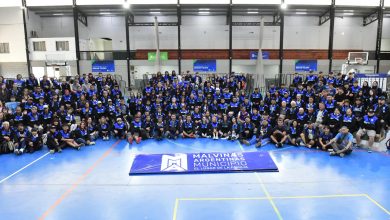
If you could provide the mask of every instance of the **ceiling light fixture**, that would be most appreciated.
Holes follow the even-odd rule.
[[[154,14],[160,14],[160,12],[158,11],[152,11],[149,13]]]
[[[287,9],[287,4],[286,3],[282,3],[280,7],[280,8],[284,10]]]
[[[297,15],[306,15],[308,13],[306,12],[296,12]]]
[[[208,11],[200,11],[197,13],[202,14],[210,14],[210,12]]]
[[[62,13],[57,13],[53,14],[53,16],[61,16],[65,14]]]
[[[202,11],[209,11],[211,9],[207,8],[200,8],[197,10]]]
[[[108,12],[100,12],[100,15],[110,15],[112,13]]]
[[[344,16],[353,16],[355,14],[353,13],[343,13]]]
[[[248,11],[247,14],[258,14],[260,12],[256,11]]]

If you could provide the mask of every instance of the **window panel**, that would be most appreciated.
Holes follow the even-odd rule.
[[[183,4],[230,4],[230,0],[212,0],[214,1],[206,0],[180,0],[180,3]]]
[[[77,0],[77,5],[120,5],[124,3],[124,0],[93,0]]]
[[[380,0],[336,0],[335,4],[338,5],[358,6],[379,6],[380,4]]]
[[[384,6],[390,6],[390,0],[385,0],[384,2]]]
[[[56,51],[69,51],[69,41],[56,41]]]
[[[293,4],[300,5],[331,5],[331,0],[314,0],[316,1],[310,0],[285,0],[285,3],[288,4],[295,5]]]
[[[177,4],[177,0],[129,0],[130,2],[130,4]]]
[[[33,50],[36,51],[46,51],[46,48],[45,41],[35,41],[37,42],[33,42]]]
[[[72,5],[73,3],[73,1],[71,0],[50,0],[52,1],[44,0],[26,0],[26,5],[29,6],[53,6],[68,5]]]
[[[10,43],[0,43],[0,54],[5,53],[10,53],[9,44]]]
[[[281,4],[281,0],[233,0],[233,4]]]
[[[22,1],[20,0],[0,0],[0,7],[9,7],[22,6]]]

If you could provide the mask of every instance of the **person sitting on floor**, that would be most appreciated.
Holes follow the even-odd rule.
[[[32,153],[41,149],[42,149],[42,140],[41,136],[38,132],[38,129],[34,128],[31,131],[30,135],[27,137],[26,142],[26,152],[28,153]]]
[[[337,155],[341,157],[343,157],[346,155],[350,154],[352,151],[352,147],[353,135],[351,134],[346,126],[343,126],[340,130],[338,134],[325,145],[328,146],[332,146],[333,150],[333,152],[330,152],[331,157],[332,156],[336,156]]]
[[[277,148],[281,148],[287,139],[288,138],[287,134],[286,129],[282,120],[277,120],[277,125],[273,130],[271,135],[271,139],[273,143],[274,143]]]

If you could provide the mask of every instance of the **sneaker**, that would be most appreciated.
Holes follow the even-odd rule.
[[[256,143],[255,147],[258,148],[262,146],[261,142],[257,142],[259,143]]]
[[[246,145],[250,145],[250,144],[247,140],[243,140],[243,143]]]
[[[342,159],[345,155],[344,153],[340,153],[339,155]]]
[[[14,152],[16,155],[19,155],[19,150],[17,149],[15,149]]]
[[[60,153],[62,152],[62,149],[60,148],[58,148],[57,152]]]
[[[97,143],[93,142],[90,142],[89,146],[90,145],[95,145]]]
[[[80,146],[75,148],[78,150],[78,151],[82,148]]]
[[[335,156],[337,154],[334,152],[330,152],[329,155],[331,156]]]
[[[140,137],[139,136],[136,140],[136,143],[139,144],[141,142],[142,138]]]
[[[282,143],[278,143],[278,147],[280,148],[284,145]]]
[[[372,153],[372,150],[370,149],[369,148],[367,152],[369,153]]]
[[[81,143],[80,146],[80,147],[84,147],[85,145],[85,143]]]
[[[133,143],[133,139],[134,138],[130,137],[128,139],[129,144],[132,144]]]
[[[49,151],[51,153],[49,154],[54,154],[55,152],[55,150],[53,149]]]

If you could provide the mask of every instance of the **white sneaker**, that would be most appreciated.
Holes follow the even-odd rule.
[[[95,145],[97,143],[93,142],[90,142],[89,146],[90,145]]]
[[[54,154],[55,152],[55,150],[53,149],[49,151],[51,152],[49,153]]]

